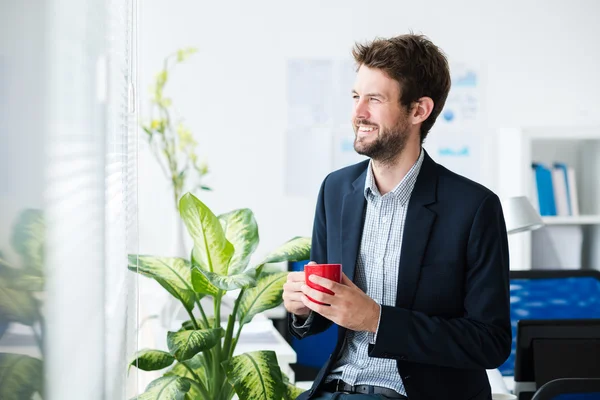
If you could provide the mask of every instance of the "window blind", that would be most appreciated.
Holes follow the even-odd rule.
[[[47,137],[47,166],[45,200],[48,230],[47,255],[48,286],[47,299],[47,327],[46,386],[48,399],[127,399],[136,394],[135,369],[127,376],[127,362],[136,350],[137,304],[137,275],[127,270],[127,253],[137,253],[137,109],[134,95],[136,84],[136,35],[137,5],[134,0],[54,0],[48,2],[48,35],[47,118],[49,129]]]

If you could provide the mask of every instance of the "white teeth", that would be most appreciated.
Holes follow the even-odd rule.
[[[374,130],[376,128],[371,127],[361,126],[360,125],[359,130],[365,132],[370,132]]]

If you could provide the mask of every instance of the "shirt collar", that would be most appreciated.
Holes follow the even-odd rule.
[[[424,150],[421,148],[420,154],[417,160],[402,180],[389,194],[399,200],[401,205],[404,205],[409,199],[415,184],[424,159]],[[366,199],[369,200],[371,196],[382,197],[377,187],[373,173],[372,166],[372,159],[369,163],[365,183],[364,194]]]

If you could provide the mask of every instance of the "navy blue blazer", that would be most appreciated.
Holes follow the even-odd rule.
[[[511,349],[511,333],[509,293],[509,258],[506,227],[499,198],[490,190],[437,164],[426,154],[409,202],[405,224],[398,276],[396,306],[383,306],[376,343],[369,346],[369,356],[394,359],[410,400],[433,399],[491,399],[491,390],[485,370],[499,367],[509,356]],[[341,263],[345,274],[353,280],[363,230],[365,205],[364,188],[368,160],[334,172],[326,177],[319,192],[312,239],[311,260],[321,263]],[[297,398],[308,399],[313,397],[340,353],[346,330],[340,326],[337,347],[320,371],[311,389]],[[307,333],[302,335],[294,330],[289,318],[291,334],[299,338],[323,332],[332,322],[317,314]]]

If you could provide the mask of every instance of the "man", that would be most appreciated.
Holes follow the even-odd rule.
[[[333,296],[308,288],[302,272],[290,273],[283,294],[285,307],[291,313],[290,328],[294,337],[301,338],[324,331],[333,323],[339,326],[338,343],[329,360],[322,368],[310,390],[300,395],[298,399],[368,399],[397,398],[414,400],[427,399],[491,399],[486,369],[499,367],[509,355],[511,348],[511,330],[509,312],[509,263],[506,227],[499,199],[492,191],[435,163],[421,146],[443,107],[450,88],[449,64],[442,52],[424,36],[409,34],[357,45],[352,52],[358,67],[353,93],[354,105],[352,120],[355,132],[355,150],[371,159],[329,174],[322,184],[317,203],[312,241],[311,260],[318,263],[342,263],[344,275],[341,284],[318,277],[313,282],[333,291]],[[328,305],[320,305],[309,300],[307,296]]]

